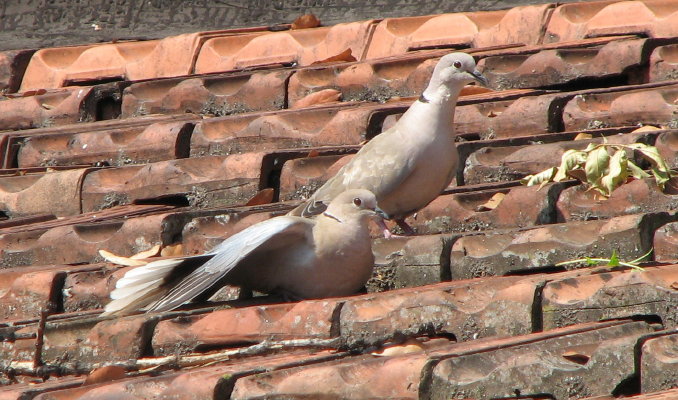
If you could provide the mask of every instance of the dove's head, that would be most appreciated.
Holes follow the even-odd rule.
[[[327,209],[323,214],[331,218],[341,221],[379,217],[386,217],[386,214],[378,208],[376,197],[371,191],[363,189],[352,189],[343,192],[331,201]]]
[[[488,81],[476,68],[476,64],[473,57],[468,54],[459,52],[445,55],[440,59],[433,72],[433,77],[437,77],[440,83],[448,85],[454,84],[463,86],[468,83],[476,81],[484,86],[488,86]]]

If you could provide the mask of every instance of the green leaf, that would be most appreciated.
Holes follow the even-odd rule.
[[[669,167],[659,153],[656,147],[647,145],[642,143],[635,143],[628,146],[639,151],[642,157],[650,162],[652,172],[659,187],[663,189],[665,184],[671,177],[671,172]]]
[[[609,196],[612,192],[612,191],[625,182],[628,176],[628,159],[626,155],[626,151],[623,149],[618,149],[610,159],[608,172],[602,177],[600,185],[604,191],[603,194]]]
[[[569,178],[569,173],[574,170],[581,167],[581,165],[585,163],[587,157],[587,153],[580,150],[571,149],[564,152],[561,158],[561,163],[559,167],[558,166],[558,171],[553,178],[554,182],[559,182],[565,180]]]
[[[521,183],[527,186],[532,186],[537,184],[544,185],[552,181],[553,178],[557,172],[557,167],[552,167],[537,174],[527,176],[521,179]]]
[[[632,161],[631,160],[627,160],[627,166],[630,176],[631,176],[637,179],[641,179],[648,178],[650,175],[639,167]]]
[[[606,173],[608,168],[610,157],[605,146],[598,146],[590,151],[587,158],[584,169],[586,174],[587,182],[594,187],[600,189],[600,180]]]
[[[614,249],[612,254],[606,266],[615,267],[620,265],[620,262],[616,249]]]

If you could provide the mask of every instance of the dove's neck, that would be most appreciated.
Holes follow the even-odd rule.
[[[432,80],[429,85],[417,101],[404,113],[399,122],[409,128],[418,133],[418,136],[427,133],[422,131],[423,127],[431,127],[430,133],[435,134],[441,132],[441,127],[443,132],[449,131],[452,134],[454,114],[456,102],[462,87],[461,85],[444,85]]]

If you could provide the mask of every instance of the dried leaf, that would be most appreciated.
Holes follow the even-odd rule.
[[[580,133],[578,133],[573,140],[577,141],[578,140],[585,140],[592,139],[593,136],[591,134],[582,132]]]
[[[112,263],[124,266],[140,266],[148,264],[146,261],[138,260],[133,259],[128,257],[118,256],[112,253],[105,250],[99,250],[99,255],[107,261]]]
[[[320,26],[321,22],[314,14],[306,14],[297,18],[291,25],[291,29],[295,30],[296,29],[301,29],[314,28]]]
[[[246,203],[247,206],[253,206],[265,204],[269,204],[273,202],[275,192],[273,188],[266,188],[261,190]]]
[[[120,366],[106,366],[98,368],[91,371],[87,377],[83,385],[87,385],[100,383],[107,382],[124,378],[126,376],[124,367]]]
[[[311,150],[306,156],[308,158],[316,157],[320,156],[320,152],[319,151],[314,149],[315,150]]]
[[[557,167],[552,167],[548,169],[537,174],[525,176],[520,182],[528,186],[532,186],[538,184],[542,186],[552,181],[553,178],[557,172]]]
[[[602,194],[608,196],[619,186],[627,180],[628,174],[628,159],[626,155],[626,151],[623,149],[618,149],[610,159],[608,172],[601,178],[601,186],[603,190]]]
[[[573,351],[567,351],[562,354],[562,357],[570,361],[583,365],[587,363],[590,359],[590,356],[579,352]]]
[[[353,62],[358,60],[352,55],[352,50],[349,48],[334,56],[321,60],[313,62],[311,65],[326,64],[330,63],[347,62]]]
[[[598,146],[589,151],[584,168],[586,175],[587,183],[595,188],[600,188],[600,179],[607,173],[610,157],[608,151],[604,146]]]
[[[493,195],[488,201],[481,205],[476,209],[479,211],[487,211],[494,210],[501,202],[504,198],[505,197],[505,193],[499,192]]]
[[[587,154],[583,151],[572,149],[565,151],[561,158],[561,163],[556,174],[553,179],[555,182],[559,182],[568,179],[570,175],[568,175],[569,172],[576,169],[582,167],[580,166],[586,162]]]
[[[678,281],[675,281],[671,283],[670,287],[675,290],[678,290]]]
[[[157,256],[160,251],[161,246],[160,245],[156,245],[152,247],[152,248],[145,251],[140,252],[130,257],[130,259],[139,260],[141,260],[156,256]]]
[[[403,343],[403,344],[386,348],[370,353],[375,356],[394,356],[412,353],[419,352],[423,351],[424,349],[420,342],[414,339],[409,339]]]
[[[183,254],[183,245],[180,243],[177,244],[168,246],[167,246],[161,249],[160,255],[163,257],[173,257],[182,256]]]
[[[319,104],[324,104],[339,101],[341,97],[341,92],[335,89],[326,89],[315,92],[309,94],[297,101],[293,104],[292,109],[298,109],[307,107]]]
[[[640,127],[631,132],[631,133],[644,132],[654,131],[661,130],[661,128],[650,125],[646,125],[641,127]]]
[[[487,115],[488,118],[493,118],[499,116],[497,115],[501,115],[501,112],[496,112],[492,110],[490,110]]]
[[[41,103],[41,107],[42,107],[47,110],[51,110],[54,109],[54,106],[50,105],[46,103]]]

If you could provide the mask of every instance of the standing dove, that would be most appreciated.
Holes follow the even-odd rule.
[[[104,315],[123,314],[144,308],[148,311],[164,311],[171,310],[199,296],[209,296],[225,284],[236,285],[246,289],[269,293],[277,293],[290,298],[314,298],[349,295],[359,290],[371,276],[374,262],[368,225],[369,219],[380,215],[374,194],[366,190],[355,189],[346,191],[333,199],[325,211],[315,219],[292,216],[281,216],[255,224],[228,238],[204,255],[157,260],[129,271],[119,280],[110,295],[112,301],[106,305]]]
[[[307,200],[288,214],[307,217],[320,214],[331,200],[347,189],[367,189],[375,194],[380,207],[387,215],[387,219],[394,219],[408,235],[414,232],[404,221],[406,217],[422,208],[437,197],[450,183],[457,173],[458,155],[454,140],[453,120],[455,106],[460,92],[466,84],[476,80],[487,87],[487,79],[475,69],[476,65],[473,57],[465,53],[452,53],[442,57],[435,67],[427,88],[402,116],[394,126],[378,135],[370,141],[345,165]],[[386,229],[385,235],[391,236]]]

